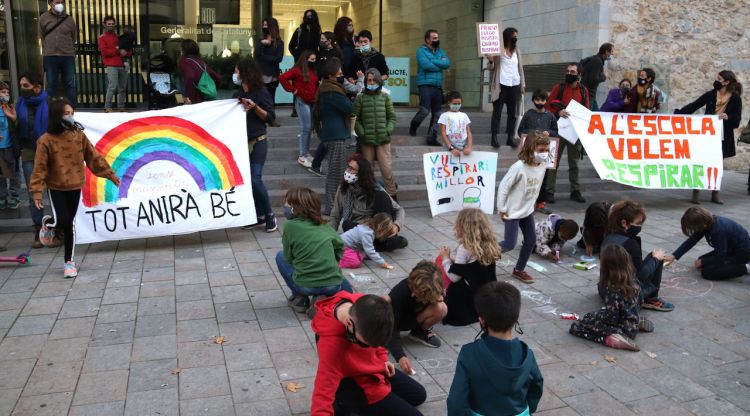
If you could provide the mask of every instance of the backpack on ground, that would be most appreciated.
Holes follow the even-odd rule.
[[[216,99],[217,95],[217,90],[216,85],[214,81],[210,75],[207,70],[207,66],[205,62],[202,68],[199,63],[191,58],[187,58],[191,61],[203,71],[199,79],[197,84],[195,84],[196,89],[198,90],[204,99],[208,101]]]

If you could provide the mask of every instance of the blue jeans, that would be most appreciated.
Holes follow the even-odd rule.
[[[62,81],[65,91],[65,95],[75,106],[76,102],[75,67],[75,56],[44,56],[43,61],[43,65],[47,78],[47,90],[50,97],[55,97],[59,95],[59,80],[62,76]]]
[[[534,215],[533,213],[528,216],[520,219],[505,219],[505,226],[504,240],[500,243],[501,251],[506,252],[514,249],[517,242],[518,234],[519,227],[522,232],[524,240],[515,268],[518,272],[524,270],[535,245],[536,238],[535,231]]]
[[[353,293],[353,289],[347,280],[344,278],[341,284],[337,285],[321,287],[307,287],[299,286],[293,279],[294,267],[285,259],[282,251],[279,251],[276,256],[276,263],[279,271],[292,293],[292,298],[299,296],[310,296],[323,295],[330,296],[342,290]]]
[[[31,194],[29,191],[29,207],[32,220],[35,226],[41,226],[43,214],[43,210],[36,208]],[[23,160],[22,163],[22,168],[27,188],[27,190],[29,189],[31,176],[33,172],[34,164],[34,160]]]
[[[420,85],[418,88],[420,100],[419,109],[417,113],[412,120],[412,125],[415,129],[419,127],[428,114],[432,114],[428,128],[427,138],[435,140],[437,136],[437,128],[436,123],[442,113],[443,95],[442,89],[437,87],[426,85]]]
[[[257,217],[272,215],[273,213],[268,192],[266,187],[262,180],[262,174],[267,155],[268,147],[268,139],[255,142],[253,149],[250,155],[251,181],[253,195]]]
[[[301,129],[299,141],[299,156],[309,154],[310,141],[312,130],[312,121],[311,106],[307,104],[301,99],[299,97],[295,97],[295,107],[298,117]]]

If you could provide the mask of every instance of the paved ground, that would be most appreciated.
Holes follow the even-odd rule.
[[[77,247],[82,272],[76,280],[61,279],[62,250],[34,250],[32,267],[0,266],[0,415],[284,415],[308,413],[317,358],[308,319],[286,307],[286,289],[272,259],[281,245],[281,234],[233,229],[181,236]],[[656,323],[656,331],[636,338],[643,351],[637,353],[616,351],[570,336],[559,312],[589,312],[600,306],[595,287],[597,271],[573,271],[572,247],[565,247],[563,265],[532,258],[547,271],[533,271],[538,283],[528,286],[513,281],[523,292],[522,338],[533,347],[546,381],[539,415],[743,415],[750,411],[750,276],[719,284],[701,280],[689,264],[708,247],[703,243],[665,273],[662,295],[677,305],[674,313],[643,312]],[[452,215],[431,218],[427,209],[408,210],[405,234],[411,244],[387,260],[397,268],[389,272],[367,268],[356,270],[352,282],[359,291],[385,293],[421,258],[432,258],[443,243],[454,245]],[[477,325],[463,328],[438,327],[437,331],[445,346],[432,350],[405,340],[405,345],[419,372],[416,378],[428,388],[429,400],[421,409],[425,415],[445,415],[445,400],[451,381],[459,346],[474,339]],[[588,199],[616,199],[623,195],[645,202],[649,215],[642,234],[645,248],[674,249],[680,241],[679,217],[688,204],[688,192],[629,191],[622,193],[587,194]],[[707,204],[719,214],[730,216],[750,227],[750,199],[746,192],[746,174],[726,173],[723,207]],[[28,247],[30,234],[0,234],[0,244],[8,244],[11,254]],[[553,206],[560,213],[582,221],[583,206],[564,200]],[[499,277],[506,280],[517,251],[512,252],[499,264]],[[296,393],[285,390],[289,381],[304,386]],[[493,217],[494,229],[502,236],[502,223]],[[214,343],[214,336],[224,336],[224,345]]]

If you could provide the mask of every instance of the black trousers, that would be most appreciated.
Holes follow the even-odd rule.
[[[501,87],[499,98],[493,102],[493,109],[491,123],[491,134],[498,134],[500,124],[503,105],[507,105],[507,115],[508,117],[506,129],[507,139],[507,144],[511,144],[515,136],[516,112],[517,101],[520,95],[520,85],[516,86],[508,86],[500,84],[500,89]]]
[[[397,235],[381,240],[374,240],[374,248],[379,252],[391,252],[399,249],[404,248],[408,245],[408,241],[404,236]],[[386,213],[392,216],[394,215],[394,209],[390,197],[384,192],[378,192],[375,196],[372,204],[373,216],[379,213]],[[345,232],[357,226],[358,224],[350,219],[344,219],[342,222],[342,230]]]
[[[273,101],[275,106],[275,92],[279,85],[279,81],[272,81],[274,82],[267,83],[265,84],[266,88],[270,94],[272,99],[272,103]]]
[[[747,263],[750,262],[750,252],[745,252],[733,257],[728,258],[723,262],[719,264],[702,267],[701,272],[702,277],[707,280],[726,280],[742,276],[747,273]],[[702,258],[706,255],[700,257]]]
[[[68,191],[49,190],[49,194],[54,220],[55,222],[53,226],[63,231],[64,249],[64,258],[65,262],[72,261],[74,250],[75,241],[74,222],[81,195],[81,189]]]
[[[391,391],[385,398],[368,406],[366,397],[363,390],[353,379],[347,378],[342,380],[336,393],[336,416],[348,415],[350,411],[362,416],[422,416],[421,412],[415,408],[426,401],[426,390],[421,384],[397,369],[395,375],[390,379]]]

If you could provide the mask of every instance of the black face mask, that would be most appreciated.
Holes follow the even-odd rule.
[[[264,36],[266,36],[270,34],[270,32],[269,28],[262,28],[262,32]]]
[[[511,38],[510,43],[512,47],[516,47],[518,39],[516,38]]]
[[[308,62],[308,67],[310,70],[314,70],[316,66],[316,62]]]
[[[647,80],[642,78],[639,78],[638,81],[639,85],[645,85],[647,82]]]
[[[346,327],[345,333],[346,339],[350,342],[357,345],[362,348],[369,348],[372,346],[366,345],[368,344],[363,343],[357,339],[355,334],[356,330],[356,329],[354,325],[352,321],[352,332],[350,332]]]
[[[339,84],[343,84],[345,80],[345,77],[343,76],[339,76],[341,77],[337,77],[336,80]]]
[[[568,74],[566,74],[565,82],[569,84],[572,84],[578,81],[578,75]]]
[[[717,80],[715,80],[713,84],[713,88],[718,91],[719,90],[723,87],[722,83]]]
[[[542,110],[540,109],[544,108],[545,104],[534,103],[534,105],[537,109]]]
[[[631,89],[625,86],[622,87],[620,87],[621,93],[623,94],[625,94]]]
[[[306,16],[304,19],[304,23],[307,24],[313,24],[314,19],[313,18],[312,16]]]
[[[438,41],[432,41],[431,44],[432,48],[435,49],[439,48],[440,43],[439,39]]]
[[[31,98],[34,94],[33,89],[31,89],[21,88],[19,91],[19,95],[26,99]]]
[[[630,226],[627,231],[628,235],[632,236],[633,237],[637,236],[641,231],[642,227],[640,226]]]

